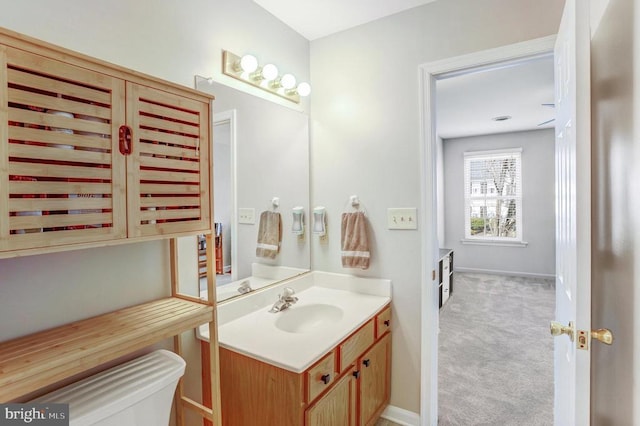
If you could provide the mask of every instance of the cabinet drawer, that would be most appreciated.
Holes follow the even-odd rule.
[[[332,351],[315,365],[306,371],[307,379],[307,402],[310,402],[316,398],[320,393],[329,388],[338,376],[336,367],[334,350]]]
[[[356,332],[347,339],[339,346],[340,354],[340,371],[342,371],[355,361],[374,341],[374,320],[370,320]]]
[[[376,338],[378,338],[386,332],[391,329],[391,309],[392,308],[388,307],[381,312],[381,313],[377,315],[376,320]]]

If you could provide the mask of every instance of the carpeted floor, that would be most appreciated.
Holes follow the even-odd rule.
[[[553,425],[553,339],[549,332],[549,321],[554,318],[555,302],[554,280],[550,280],[455,272],[454,277],[454,292],[440,312],[439,357],[439,426],[501,425],[538,426]]]

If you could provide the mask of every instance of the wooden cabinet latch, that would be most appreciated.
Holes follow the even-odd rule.
[[[126,155],[130,155],[132,152],[132,131],[130,127],[125,125],[119,126],[119,150],[121,154]]]

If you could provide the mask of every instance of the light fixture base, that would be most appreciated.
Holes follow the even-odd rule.
[[[270,84],[263,85],[261,80],[252,79],[250,75],[244,75],[243,72],[238,65],[241,59],[241,57],[233,53],[223,49],[223,74],[229,76],[280,97],[296,103],[300,103],[300,96],[297,92],[291,93],[291,91],[282,90],[280,87],[276,88],[272,88]]]

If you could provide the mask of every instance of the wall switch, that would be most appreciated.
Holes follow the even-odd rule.
[[[255,209],[253,208],[239,208],[238,211],[238,223],[241,224],[255,224]]]
[[[387,212],[388,224],[388,229],[417,229],[417,208],[388,208]]]

